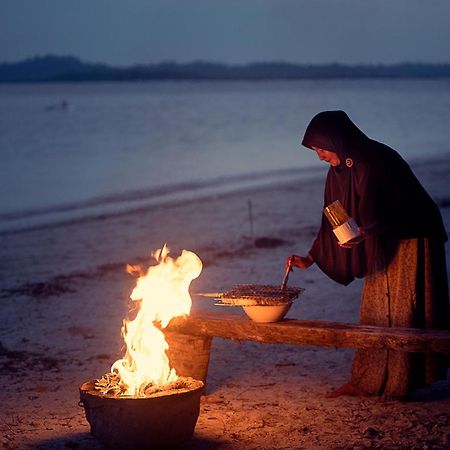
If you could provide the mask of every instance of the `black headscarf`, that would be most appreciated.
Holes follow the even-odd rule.
[[[368,138],[350,119],[344,111],[326,111],[318,114],[312,119],[306,130],[302,144],[310,148],[315,147],[334,152],[338,155],[341,162],[338,167],[330,167],[326,180],[324,206],[339,199],[349,215],[355,219],[359,226],[367,227],[376,225],[377,233],[366,238],[363,244],[356,245],[351,249],[345,249],[340,247],[328,221],[323,214],[321,228],[309,253],[321,269],[332,279],[342,284],[348,284],[356,277],[362,277],[375,270],[377,256],[382,248],[387,257],[388,248],[393,249],[393,245],[401,239],[426,237],[447,240],[447,236],[438,207],[430,197],[415,176],[408,165],[396,151],[385,145]]]

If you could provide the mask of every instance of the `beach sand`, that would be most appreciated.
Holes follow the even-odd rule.
[[[126,263],[151,263],[149,254],[167,242],[175,254],[184,248],[196,252],[204,263],[203,273],[191,284],[191,292],[222,291],[238,283],[279,284],[283,276],[286,256],[307,253],[320,222],[323,193],[324,175],[309,181],[294,182],[163,206],[36,230],[0,236],[1,259],[0,312],[0,444],[3,448],[94,449],[101,448],[90,434],[84,411],[78,404],[80,385],[109,371],[111,364],[124,354],[120,328],[129,306],[129,297],[135,281],[125,270]],[[237,342],[214,339],[206,395],[201,399],[201,410],[194,437],[181,448],[190,449],[347,449],[351,448],[418,449],[450,448],[450,381],[443,381],[420,391],[408,402],[386,401],[376,398],[326,398],[326,393],[347,381],[353,350]],[[288,284],[304,287],[305,292],[289,311],[288,318],[357,322],[362,282],[358,280],[346,287],[335,284],[314,266],[306,271],[294,271]],[[430,193],[440,203],[447,230],[450,225],[449,157],[414,164],[414,171]],[[195,297],[193,310],[229,312],[214,306],[212,300]],[[250,235],[248,200],[252,201],[255,235]],[[271,242],[261,240],[254,246],[257,238],[278,239]]]

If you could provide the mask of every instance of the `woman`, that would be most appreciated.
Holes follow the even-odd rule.
[[[328,221],[323,214],[320,230],[307,256],[291,255],[285,265],[304,269],[316,263],[324,273],[337,282],[346,285],[356,277],[365,277],[360,312],[360,323],[365,325],[449,329],[449,313],[448,290],[444,243],[447,237],[439,210],[406,163],[397,152],[385,145],[370,139],[362,133],[343,111],[324,111],[315,116],[307,127],[302,144],[316,152],[319,158],[330,164],[325,187],[325,206],[339,199],[349,215],[360,225],[361,237],[340,246]],[[446,379],[447,359],[437,354],[424,354],[372,349],[356,351],[353,361],[350,381],[330,395],[377,395],[393,398],[404,398],[411,390],[440,379]]]

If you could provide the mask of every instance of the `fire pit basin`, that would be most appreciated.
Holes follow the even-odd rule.
[[[116,397],[102,394],[94,388],[94,381],[85,382],[80,388],[80,402],[85,410],[86,416],[91,428],[91,434],[109,449],[148,449],[173,448],[190,438],[193,434],[200,410],[200,398],[204,386],[201,380],[192,380],[187,388],[162,392],[145,398],[131,397]]]

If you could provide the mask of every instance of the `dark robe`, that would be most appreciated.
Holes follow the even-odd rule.
[[[309,253],[324,273],[337,282],[346,285],[355,279],[372,273],[374,260],[380,245],[395,254],[395,242],[401,239],[428,237],[446,241],[447,236],[438,207],[430,197],[415,176],[408,165],[395,150],[369,138],[357,128],[344,111],[326,111],[315,116],[307,128],[302,144],[308,148],[316,147],[334,152],[339,156],[341,163],[338,167],[330,167],[326,181],[324,207],[339,199],[349,215],[362,227],[375,227],[378,231],[375,236],[369,236],[364,243],[351,249],[346,249],[339,246],[330,224],[323,214],[319,233]]]
[[[384,327],[410,327],[436,329],[449,329],[448,287],[444,243],[447,237],[439,210],[414,175],[408,165],[394,150],[365,136],[342,111],[319,113],[307,128],[303,143],[306,147],[315,147],[335,152],[341,160],[340,167],[330,167],[325,188],[325,206],[339,199],[346,210],[370,234],[363,242],[348,249],[340,247],[324,214],[321,228],[310,252],[315,262],[329,277],[342,284],[348,284],[356,277],[365,277],[360,313],[360,323]],[[404,397],[416,388],[446,377],[447,360],[444,356],[433,353],[426,354],[408,353],[398,351],[369,349],[355,351],[349,385],[361,395],[382,395],[390,397]]]

